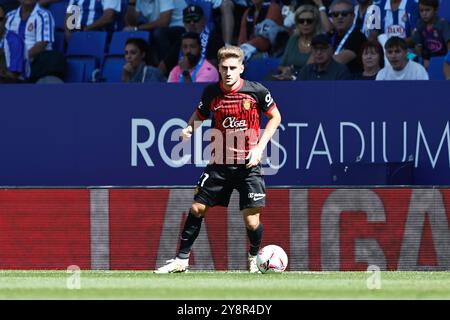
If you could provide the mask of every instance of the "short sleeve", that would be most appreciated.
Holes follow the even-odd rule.
[[[121,0],[103,0],[102,2],[103,6],[103,10],[111,9],[117,12],[120,12],[121,10]]]
[[[211,93],[210,86],[207,86],[204,90],[202,94],[201,100],[198,105],[196,111],[199,117],[203,120],[208,119],[210,115],[210,111]]]
[[[271,112],[276,106],[276,105],[269,90],[262,85],[258,83],[256,93],[258,101],[258,104],[263,112],[267,114]]]

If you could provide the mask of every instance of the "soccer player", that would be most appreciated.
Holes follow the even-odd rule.
[[[260,213],[265,204],[265,186],[260,163],[264,149],[280,124],[281,116],[268,90],[259,83],[240,79],[244,69],[243,63],[244,57],[243,50],[235,46],[225,46],[218,51],[219,71],[222,80],[206,87],[196,111],[191,116],[186,127],[182,130],[181,139],[189,139],[197,127],[213,113],[213,127],[217,130],[213,140],[214,145],[211,160],[198,182],[194,198],[180,238],[180,245],[177,256],[155,271],[157,273],[187,272],[190,252],[192,246],[199,233],[203,219],[209,208],[217,205],[228,206],[233,189],[237,189],[240,196],[240,207],[246,227],[250,245],[248,256],[248,267],[250,272],[258,272],[256,261],[256,256],[262,240],[263,227],[260,221]],[[263,134],[260,136],[261,111],[269,118]]]

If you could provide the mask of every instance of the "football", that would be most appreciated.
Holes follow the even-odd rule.
[[[287,255],[283,249],[279,246],[275,245],[268,245],[259,250],[257,257],[257,266],[261,273],[272,273],[283,272],[286,268],[288,264],[288,259]]]

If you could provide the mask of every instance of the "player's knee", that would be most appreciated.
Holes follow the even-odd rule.
[[[195,204],[192,204],[190,211],[194,216],[198,217],[202,217],[206,214],[207,208],[207,206],[203,204],[197,203],[193,203]]]
[[[253,220],[251,221],[246,221],[246,228],[251,231],[253,231],[257,229],[260,223],[259,224],[259,220]]]

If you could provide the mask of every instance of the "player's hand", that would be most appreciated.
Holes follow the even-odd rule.
[[[249,151],[247,158],[248,162],[246,166],[246,168],[250,168],[256,166],[261,162],[263,151],[263,149],[258,146],[255,147]]]
[[[192,126],[187,126],[186,128],[182,129],[181,138],[182,141],[185,141],[191,138],[193,129],[192,130]]]

